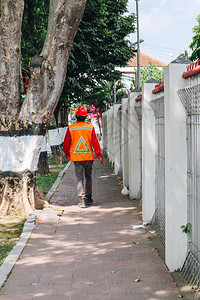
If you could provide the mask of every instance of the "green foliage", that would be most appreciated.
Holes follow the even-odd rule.
[[[106,108],[107,104],[108,106],[108,107],[113,104],[114,100],[114,82],[112,81],[106,81],[99,84],[97,84],[90,94],[89,92],[88,95],[86,95],[83,101],[88,104],[93,104],[97,107],[101,109],[100,110],[102,113]],[[126,90],[124,89],[122,84],[118,83],[116,85],[116,102],[121,100],[124,96],[126,94]]]
[[[22,26],[22,41],[21,45],[22,51],[22,64],[27,70],[30,58],[41,53],[46,34],[47,30],[48,21],[49,7],[49,0],[34,0],[36,1],[25,0],[24,5],[24,12]]]
[[[185,233],[190,233],[191,231],[191,224],[189,223],[185,224],[187,225],[183,225],[180,227],[184,230],[181,231]]]
[[[194,26],[193,31],[194,35],[192,39],[192,41],[189,47],[193,51],[190,57],[191,60],[194,61],[200,59],[200,15],[198,15],[198,17],[196,19],[198,23],[198,25]]]
[[[142,85],[147,81],[152,78],[161,82],[162,80],[163,82],[164,74],[163,76],[164,71],[162,66],[162,68],[158,68],[156,65],[151,63],[151,61],[149,61],[147,67],[141,67],[141,85]],[[135,87],[135,83],[133,78],[133,87]]]
[[[135,15],[126,15],[127,9],[127,0],[88,0],[83,18],[78,29],[74,42],[72,51],[69,58],[67,75],[60,102],[75,103],[73,102],[85,103],[103,106],[103,101],[112,102],[111,97],[113,98],[113,83],[120,79],[121,73],[115,70],[115,66],[124,66],[133,55],[131,42],[126,37],[135,31]],[[22,28],[22,64],[27,70],[30,58],[41,53],[47,30],[49,7],[49,0],[37,0],[33,1],[25,0],[25,5]]]
[[[72,103],[76,101],[84,103],[92,103],[96,105],[100,100],[101,104],[106,97],[111,97],[112,91],[107,88],[111,85],[107,82],[113,82],[118,80],[121,76],[120,72],[115,71],[115,66],[124,66],[133,55],[131,43],[127,39],[127,35],[135,31],[135,19],[134,15],[127,16],[123,14],[127,11],[127,0],[88,0],[85,12],[74,41],[73,49],[69,58],[67,75],[62,97],[67,99]]]

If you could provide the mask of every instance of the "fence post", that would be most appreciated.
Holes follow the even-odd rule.
[[[120,114],[119,110],[120,104],[114,104],[113,109],[113,146],[114,164],[114,169],[115,173],[120,175],[122,166],[121,165],[121,152],[120,135],[121,125],[120,118]]]
[[[150,223],[152,219],[155,212],[155,152],[156,148],[155,141],[155,120],[154,113],[150,105],[150,101],[152,100],[152,91],[155,86],[155,82],[151,83],[152,82],[147,82],[143,84],[143,89],[142,96],[143,94],[142,103],[142,206],[143,222]]]
[[[114,161],[114,157],[113,159],[114,154],[113,149],[113,106],[108,110],[107,121],[107,128],[108,132],[107,130],[108,142],[108,157],[110,162],[113,163]]]
[[[128,151],[128,143],[129,145],[128,136],[128,104],[130,97],[128,94],[128,98],[123,98],[122,101],[122,155],[123,181],[123,185],[127,187],[129,187],[129,163],[128,156],[129,158]]]
[[[104,111],[106,112],[103,112],[102,117],[102,135],[103,145],[103,149],[106,153],[107,154],[108,149],[108,145],[106,144],[108,144],[107,127],[107,119],[108,111]]]
[[[165,162],[165,210],[166,214],[165,219],[165,231],[166,235],[165,240],[165,258],[166,264],[170,271],[173,271],[181,267],[185,259],[187,250],[187,235],[182,232],[181,226],[186,225],[187,221],[187,155],[186,132],[186,111],[177,94],[177,90],[184,87],[185,82],[182,78],[182,74],[185,69],[185,65],[172,62],[165,69],[164,76],[165,80],[164,84],[165,88]]]
[[[140,126],[137,113],[136,112],[135,107],[137,107],[141,106],[141,102],[137,103],[135,100],[138,94],[138,92],[132,92],[130,95],[130,100],[128,109],[129,111],[128,132],[129,147],[128,151],[129,155],[129,195],[130,199],[140,199],[141,197],[141,171],[140,142],[140,134],[141,134],[140,130]]]

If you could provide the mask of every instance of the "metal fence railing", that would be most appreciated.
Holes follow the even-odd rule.
[[[200,289],[200,217],[199,219],[200,211],[200,84],[198,84],[179,90],[178,91],[178,95],[186,109],[187,115],[187,188],[188,222],[188,253],[184,264],[182,268],[183,274],[188,282],[189,283],[197,286],[197,294]]]
[[[155,167],[155,213],[153,218],[152,223],[157,226],[157,232],[160,237],[163,244],[165,244],[165,129],[164,106],[164,98],[163,96],[159,98],[150,102],[150,104],[154,112],[155,118],[155,135],[156,141],[155,146],[156,144]]]

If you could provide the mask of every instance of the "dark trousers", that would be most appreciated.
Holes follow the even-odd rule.
[[[92,171],[93,161],[77,161],[79,162],[74,162],[76,178],[77,178],[77,187],[78,197],[81,199],[85,198],[87,195],[91,195],[92,193]]]

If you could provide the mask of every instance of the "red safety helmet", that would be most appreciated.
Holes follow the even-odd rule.
[[[85,116],[86,118],[87,114],[87,110],[84,106],[80,106],[80,108],[79,106],[76,112],[76,115],[79,116]]]

